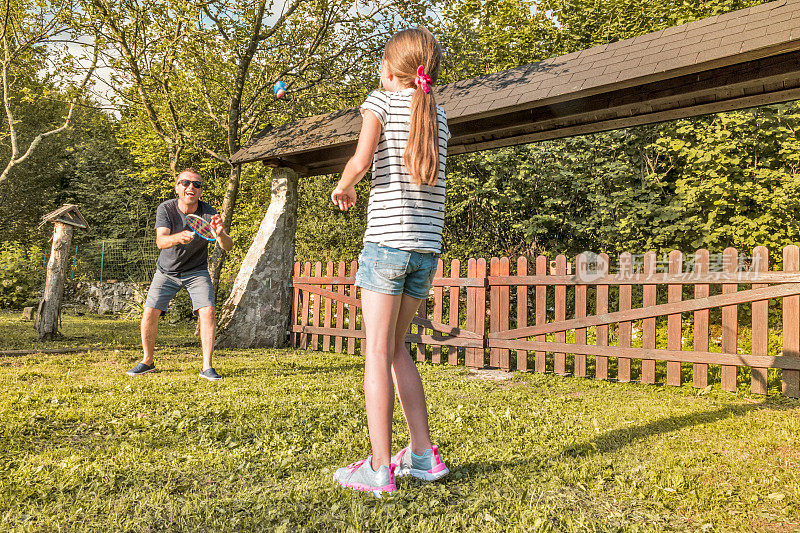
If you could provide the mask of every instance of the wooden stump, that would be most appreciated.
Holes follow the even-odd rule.
[[[70,258],[69,253],[74,227],[60,222],[55,222],[55,227],[50,257],[47,268],[45,289],[38,309],[36,325],[39,340],[53,340],[58,334],[59,319],[66,275]]]

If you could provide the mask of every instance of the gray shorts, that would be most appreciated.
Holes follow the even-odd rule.
[[[147,294],[144,306],[161,310],[163,314],[168,311],[169,303],[181,288],[185,287],[190,297],[195,314],[201,308],[215,305],[215,296],[212,282],[208,271],[204,269],[177,275],[170,275],[156,271]]]

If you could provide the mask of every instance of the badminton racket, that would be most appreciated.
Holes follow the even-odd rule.
[[[193,231],[201,237],[208,241],[215,241],[216,236],[210,223],[199,216],[192,214],[186,215],[186,222]]]

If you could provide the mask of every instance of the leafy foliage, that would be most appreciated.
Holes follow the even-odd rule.
[[[258,45],[240,102],[243,117],[233,143],[226,127],[235,68],[233,59],[247,40],[259,3],[213,3],[209,16],[199,16],[205,5],[178,0],[167,3],[133,0],[116,5],[96,0],[90,4],[108,6],[125,35],[141,39],[145,86],[171,140],[184,136],[180,165],[199,168],[206,181],[203,199],[220,209],[231,189],[233,173],[224,158],[251,134],[265,127],[359,103],[377,83],[377,65],[385,38],[399,26],[427,22],[445,48],[442,83],[496,71],[753,5],[754,0],[720,0],[698,3],[663,0],[548,0],[544,2],[499,0],[450,0],[436,3],[400,2],[362,27],[365,13],[348,20],[352,2],[302,2],[286,24]],[[448,193],[443,247],[448,258],[498,255],[633,251],[708,248],[714,252],[731,245],[745,252],[756,245],[768,245],[777,264],[780,247],[800,239],[797,223],[798,104],[792,103],[452,157],[448,161]],[[90,231],[76,233],[76,240],[151,236],[155,205],[174,196],[169,162],[174,153],[155,129],[131,82],[132,71],[108,51],[120,105],[118,119],[87,107],[78,110],[73,127],[60,137],[45,140],[27,165],[16,167],[0,189],[0,221],[9,240],[38,244],[48,237],[47,229],[37,229],[38,216],[66,202],[78,203],[90,224]],[[299,260],[354,260],[362,244],[368,186],[360,184],[358,206],[346,215],[333,209],[328,196],[338,175],[301,179],[296,255]],[[234,185],[238,199],[230,223],[235,246],[222,275],[223,284],[230,284],[269,204],[271,171],[260,165],[244,165]],[[58,123],[66,108],[57,82],[32,75],[48,69],[34,68],[20,71],[17,83],[21,138]],[[289,96],[276,100],[263,89],[282,76],[290,85]],[[331,33],[316,34],[314,27],[331,16]],[[38,52],[27,59],[34,66],[47,58]],[[177,45],[164,36],[179,28]]]
[[[36,299],[37,294],[43,283],[43,254],[41,249],[16,242],[2,242],[0,246],[0,308],[20,308],[24,305]]]

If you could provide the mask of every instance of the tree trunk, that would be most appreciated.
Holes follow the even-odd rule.
[[[233,165],[231,169],[228,183],[220,214],[225,232],[230,234],[233,213],[237,201],[240,176],[240,165]],[[209,272],[216,292],[218,289],[220,274],[226,257],[226,252],[217,244],[215,244],[211,259],[209,263]]]
[[[50,257],[47,268],[46,283],[42,299],[40,302],[37,323],[38,338],[42,341],[51,340],[58,335],[59,318],[67,270],[70,257],[69,253],[74,227],[60,222],[55,222],[55,226]]]
[[[294,257],[294,239],[297,226],[297,191],[299,175],[290,169],[278,168],[273,171],[272,194],[270,205],[236,278],[231,294],[222,307],[219,330],[216,342],[216,347],[282,347],[286,345],[292,304],[291,276]]]
[[[240,175],[240,165],[232,165],[227,187],[220,214],[225,232],[229,234],[232,220],[233,212],[237,201]],[[221,273],[227,254],[216,241],[213,250],[212,255],[209,261],[208,268],[214,291],[217,298],[219,297],[219,281]],[[200,336],[200,322],[198,319],[194,334]]]

